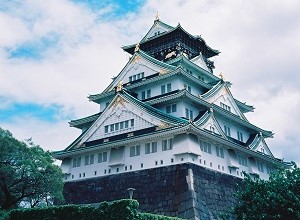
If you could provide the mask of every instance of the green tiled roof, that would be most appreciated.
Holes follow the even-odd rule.
[[[81,126],[82,125],[93,122],[100,116],[102,112],[101,112],[99,113],[98,113],[82,118],[74,120],[71,120],[69,123],[70,126],[72,127],[76,127],[80,128]]]

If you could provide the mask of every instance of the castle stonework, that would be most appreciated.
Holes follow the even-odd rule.
[[[214,63],[210,58],[218,55],[220,51],[210,48],[201,36],[188,34],[179,23],[175,28],[156,18],[151,28],[139,43],[122,47],[132,56],[129,61],[103,92],[89,96],[89,100],[100,106],[100,112],[86,117],[70,121],[70,126],[81,129],[81,135],[65,149],[54,153],[55,158],[62,160],[61,166],[65,183],[64,194],[67,203],[96,203],[128,197],[128,188],[135,188],[133,198],[138,200],[142,211],[192,219],[220,219],[220,214],[229,214],[233,219],[229,211],[236,202],[234,195],[238,183],[242,181],[245,171],[253,178],[268,179],[270,173],[277,167],[287,167],[286,163],[274,157],[265,139],[273,137],[273,133],[258,127],[247,120],[245,114],[254,111],[254,107],[234,98],[230,90],[231,83],[225,80],[221,73],[218,77],[213,73]]]
[[[192,164],[180,164],[170,166],[143,170],[139,171],[106,176],[65,183],[64,192],[65,198],[67,203],[83,204],[90,203],[97,203],[101,201],[109,201],[117,199],[129,198],[127,188],[134,188],[133,198],[140,202],[140,211],[172,216],[176,216],[187,219],[220,219],[221,214],[226,215],[231,219],[235,217],[230,212],[231,208],[235,205],[236,201],[234,194],[237,188],[237,185],[241,183],[241,179],[217,172]]]

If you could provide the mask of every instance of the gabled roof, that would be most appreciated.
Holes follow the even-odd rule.
[[[123,69],[121,71],[114,79],[110,85],[103,91],[104,93],[110,91],[117,86],[118,82],[120,82],[124,77],[126,73],[125,70],[129,68],[129,66],[134,65],[135,62],[141,60],[141,59],[148,63],[152,64],[156,67],[158,71],[157,72],[161,71],[163,72],[167,72],[175,69],[176,67],[173,66],[165,63],[154,58],[148,55],[141,50],[139,50],[134,53],[134,54],[130,59]]]
[[[247,104],[240,101],[236,99],[234,99],[236,103],[239,108],[243,113],[252,112],[253,112],[255,108],[253,106],[249,105],[247,105]]]
[[[234,98],[229,89],[227,85],[227,83],[222,80],[220,80],[217,84],[213,86],[210,90],[199,96],[202,98],[207,101],[211,103],[213,103],[218,99],[220,98],[222,93],[221,91],[222,89],[226,91],[226,92],[227,93],[222,95],[227,95],[228,98],[230,103],[231,103],[232,107],[237,115],[241,117],[243,119],[247,121],[246,117],[244,115],[236,103]],[[214,97],[216,97],[215,101],[211,99]]]
[[[70,127],[82,128],[89,124],[93,122],[100,116],[102,112],[98,113],[82,118],[74,120],[71,120],[69,123]]]
[[[94,152],[100,149],[105,149],[117,146],[130,144],[137,141],[141,141],[150,140],[157,137],[173,135],[187,133],[185,132],[192,133],[201,137],[206,137],[215,141],[221,144],[223,144],[232,149],[236,149],[242,152],[252,155],[256,158],[260,158],[267,161],[271,163],[276,163],[274,164],[282,165],[282,161],[272,156],[268,155],[264,155],[259,152],[251,150],[250,148],[241,145],[228,139],[225,139],[219,135],[216,135],[212,133],[198,127],[193,123],[185,123],[187,124],[177,126],[169,127],[162,129],[154,129],[148,132],[141,133],[132,135],[126,135],[122,138],[107,142],[95,143],[95,144],[80,148],[71,148],[60,151],[54,152],[54,158],[61,159],[75,155],[79,155],[85,153],[85,154],[89,152]],[[77,139],[79,139],[85,134],[83,134]]]
[[[213,110],[211,108],[210,111],[206,111],[200,118],[194,121],[194,123],[197,127],[208,130],[209,131],[224,138],[224,139],[228,139],[227,138],[220,126],[218,122],[215,118],[213,114]],[[208,125],[211,128],[207,129]]]
[[[255,138],[251,138],[252,140],[247,141],[249,148],[253,150],[253,151],[257,151],[262,153],[263,153],[263,152],[261,152],[261,148],[260,151],[258,148],[260,147],[265,150],[264,151],[264,154],[270,155],[270,156],[274,157],[272,153],[266,143],[263,136],[261,134],[257,134],[253,137]]]
[[[186,97],[190,100],[194,101],[194,102],[207,107],[207,109],[213,108],[215,114],[216,113],[217,113],[227,118],[232,121],[247,127],[247,128],[252,129],[258,132],[261,132],[263,136],[268,137],[273,137],[273,133],[271,131],[267,131],[260,128],[252,124],[246,120],[244,120],[240,117],[224,109],[217,105],[206,101],[200,97],[195,96],[188,92],[188,91],[184,89],[182,90],[178,90],[178,92],[177,93],[167,94],[156,99],[152,99],[146,102],[150,105],[152,105],[160,103],[167,102],[171,100],[181,99]]]
[[[80,135],[80,137],[69,146],[66,150],[69,150],[73,148],[77,148],[85,144],[102,125],[106,117],[108,117],[109,112],[115,112],[115,108],[119,105],[124,105],[121,103],[129,103],[132,107],[130,108],[135,111],[139,110],[143,115],[148,115],[156,119],[152,122],[160,122],[156,126],[161,128],[165,127],[183,125],[189,123],[189,121],[185,119],[176,117],[165,113],[145,103],[144,103],[130,95],[125,89],[121,91],[116,93],[115,97],[105,110],[104,110],[92,124],[84,133]],[[144,129],[150,129],[149,127]],[[138,132],[140,131],[135,131]]]
[[[202,37],[198,35],[194,35],[196,36],[190,34],[182,28],[180,24],[179,24],[174,28],[173,29],[170,25],[169,31],[166,31],[158,35],[154,36],[150,38],[147,38],[148,33],[149,35],[149,30],[146,35],[140,42],[141,48],[143,44],[144,44],[151,41],[163,36],[174,33],[176,31],[182,32],[183,33],[190,39],[191,39],[197,43],[202,44],[206,47],[208,56],[208,58],[219,54],[220,53],[219,51],[208,46]],[[133,45],[127,45],[122,47],[122,49],[132,54],[133,54],[134,49],[136,44],[131,44]],[[158,22],[160,22],[159,19]]]
[[[150,29],[147,33],[142,39],[140,42],[141,42],[141,43],[154,37],[156,36],[149,36],[153,31],[154,30],[160,28],[164,30],[166,31],[164,32],[168,32],[174,29],[175,28],[163,22],[158,19],[157,19],[153,21],[155,22],[154,23]]]
[[[194,59],[200,56],[200,55],[194,58],[190,60],[183,55],[181,55],[177,57],[166,62],[172,65],[173,63],[173,65],[178,62],[179,63],[183,63],[196,69],[202,73],[204,73],[207,77],[211,78],[211,80],[215,81],[219,81],[220,79],[209,71],[209,70],[202,67],[193,62],[193,59]]]
[[[186,72],[187,71],[180,66],[177,67],[174,67],[175,69],[165,73],[160,73],[154,74],[143,79],[128,83],[123,84],[124,87],[129,90],[133,89],[137,87],[141,86],[154,82],[167,78],[177,75],[181,75],[196,83],[200,86],[205,87],[203,88],[208,89],[212,88],[212,84],[216,83],[216,81],[211,84],[208,84]],[[99,103],[99,100],[103,98],[111,97],[114,95],[115,91],[111,90],[112,91],[109,91],[98,94],[91,95],[88,97],[90,101],[95,101],[93,102]]]

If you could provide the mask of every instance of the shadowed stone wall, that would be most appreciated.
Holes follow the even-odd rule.
[[[131,188],[135,188],[133,196],[140,204],[140,211],[172,216],[176,216],[189,219],[218,219],[221,213],[228,214],[228,211],[236,202],[233,194],[236,190],[237,183],[241,183],[240,179],[224,174],[218,173],[196,165],[190,164],[181,164],[171,166],[118,174],[73,182],[66,182],[64,186],[64,195],[67,203],[81,204],[92,203],[98,203],[102,201],[109,201],[130,197],[126,189]]]

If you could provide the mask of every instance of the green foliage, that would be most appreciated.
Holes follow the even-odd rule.
[[[181,220],[180,218],[174,217],[170,217],[159,215],[152,214],[148,213],[139,213],[138,216],[137,220]]]
[[[14,138],[10,132],[0,128],[0,203],[0,207],[5,210],[18,207],[22,203],[28,204],[32,207],[43,204],[51,204],[53,199],[60,201],[63,200],[62,190],[63,186],[61,169],[52,163],[55,162],[49,152],[45,152],[42,148],[32,143],[27,144]]]
[[[96,208],[92,206],[67,205],[63,206],[58,206],[39,208],[24,209],[20,209],[12,210],[10,216],[10,220],[20,220],[18,219],[27,220],[71,220],[75,219],[86,220],[181,220],[178,218],[168,217],[164,216],[145,213],[138,213],[137,210],[139,205],[136,200],[123,199],[125,200],[119,200],[112,202],[103,202],[98,205],[100,206]]]
[[[300,219],[300,170],[295,163],[292,169],[281,169],[275,172],[270,175],[269,181],[261,180],[262,179],[253,180],[248,176],[245,178],[243,187],[237,192],[238,204],[234,209],[234,213],[236,214],[238,219],[280,219],[284,220]]]
[[[8,211],[0,210],[0,220],[7,220],[10,214],[10,212]]]

